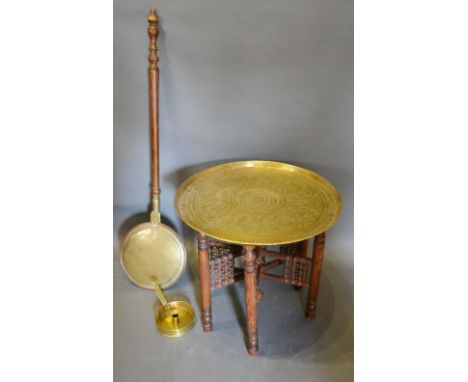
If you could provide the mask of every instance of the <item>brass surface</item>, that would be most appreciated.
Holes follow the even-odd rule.
[[[166,305],[167,303],[167,301],[164,294],[161,289],[159,282],[158,283],[157,279],[154,279],[155,286],[154,284],[155,290],[156,296],[157,296],[159,300],[162,305]]]
[[[159,19],[155,8],[152,8],[148,17],[148,34],[150,41],[149,67],[148,71],[150,104],[151,157],[152,210],[149,223],[141,224],[131,230],[122,243],[120,250],[120,257],[122,268],[131,281],[143,288],[154,289],[153,279],[157,279],[164,288],[174,285],[180,277],[186,265],[186,250],[182,242],[171,228],[161,224],[160,205],[159,158],[159,75],[157,49],[158,23]]]
[[[172,338],[176,337],[180,337],[189,332],[194,327],[195,321],[195,313],[193,307],[185,301],[174,301],[162,306],[157,312],[155,319],[157,328],[162,335]]]
[[[137,285],[144,288],[150,289],[154,289],[154,279],[159,280],[161,287],[166,288],[175,284],[181,276],[186,264],[186,251],[184,246],[174,231],[165,225],[147,222],[139,225],[133,228],[128,234],[122,244],[120,252],[121,265],[129,279]]]
[[[158,281],[154,281],[154,286],[156,294],[162,305],[155,313],[155,321],[158,331],[164,336],[172,338],[178,338],[189,332],[193,327],[195,323],[195,313],[193,307],[188,303],[184,301],[174,301],[168,303],[162,291],[159,286]]]
[[[175,208],[178,215],[188,226],[213,238],[236,244],[261,245],[287,244],[307,239],[328,230],[337,220],[340,214],[342,205],[340,195],[334,186],[325,179],[312,171],[284,163],[267,161],[242,161],[222,164],[197,173],[188,179],[178,188],[175,198]]]

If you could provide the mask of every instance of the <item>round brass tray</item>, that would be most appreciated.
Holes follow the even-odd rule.
[[[222,164],[197,173],[188,179],[178,188],[175,198],[175,208],[178,215],[188,226],[213,238],[236,244],[263,245],[286,244],[310,238],[329,229],[338,219],[341,209],[341,198],[336,188],[325,179],[312,171],[284,163],[267,161],[243,161]]]

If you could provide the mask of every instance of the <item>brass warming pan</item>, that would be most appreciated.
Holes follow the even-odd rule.
[[[184,271],[186,263],[186,250],[182,242],[174,231],[160,222],[159,155],[159,75],[157,49],[157,39],[158,31],[157,27],[158,19],[155,8],[151,10],[148,20],[149,24],[148,35],[150,40],[148,77],[149,81],[150,107],[151,147],[152,170],[151,174],[152,182],[152,209],[150,222],[141,224],[133,228],[128,234],[122,243],[120,251],[121,264],[124,271],[131,281],[142,288],[154,289],[154,279],[158,280],[162,288],[166,288],[176,283]]]

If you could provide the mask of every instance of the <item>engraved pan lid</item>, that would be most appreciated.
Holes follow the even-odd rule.
[[[277,162],[252,160],[221,164],[197,173],[188,179],[178,188],[174,203],[177,214],[188,226],[211,237],[230,243],[254,245],[269,245],[293,243],[313,237],[327,230],[336,223],[340,214],[342,205],[340,194],[332,184],[316,173],[293,165]]]

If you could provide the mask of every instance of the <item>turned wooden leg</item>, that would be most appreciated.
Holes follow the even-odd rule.
[[[303,258],[306,258],[307,256],[308,244],[308,240],[305,240],[301,242],[300,247],[300,251],[298,255],[296,256],[299,256]],[[294,284],[294,289],[297,290],[301,290],[302,288],[301,286],[295,285]]]
[[[202,316],[202,324],[204,332],[208,332],[212,331],[211,303],[210,284],[209,257],[208,244],[207,239],[205,234],[199,233],[198,236],[198,254],[199,264],[200,286],[201,294]]]
[[[254,246],[245,246],[244,261],[244,279],[246,298],[247,328],[247,340],[248,353],[252,356],[256,356],[258,353],[258,343],[257,320],[257,284],[256,280],[257,276],[256,271],[256,255]]]
[[[255,248],[256,258],[256,266],[257,264],[256,273],[257,294],[256,299],[257,297],[257,303],[261,302],[263,300],[264,294],[261,288],[260,287],[260,266],[265,263],[265,258],[263,257],[258,256],[258,251],[261,247],[257,247]]]
[[[324,251],[325,241],[325,231],[315,237],[314,241],[310,280],[308,297],[307,302],[306,315],[307,319],[312,320],[315,318],[316,312],[316,307],[319,288],[320,277]]]

